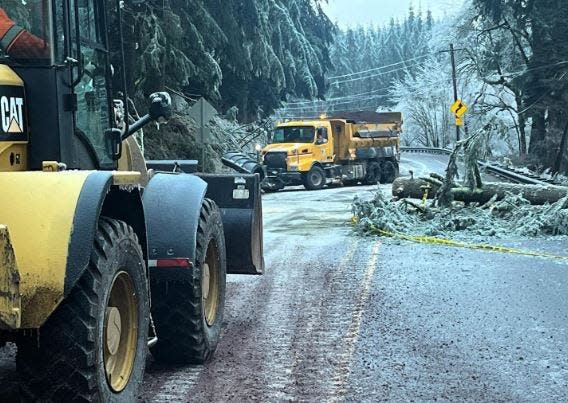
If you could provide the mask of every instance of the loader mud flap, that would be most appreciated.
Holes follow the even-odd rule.
[[[223,155],[222,160],[223,164],[228,167],[231,168],[240,173],[247,174],[258,174],[262,182],[266,175],[262,165],[257,161],[246,154],[238,152],[229,152]]]
[[[13,248],[10,239],[8,228],[4,225],[0,225],[0,329],[16,329],[20,327],[21,319],[21,299],[19,287],[20,279]]]
[[[260,188],[260,179],[258,175],[251,174],[247,175],[218,175],[200,174],[199,176],[208,184],[206,197],[215,201],[221,211],[226,243],[227,265],[227,274],[246,274],[259,275],[264,273],[262,206]]]

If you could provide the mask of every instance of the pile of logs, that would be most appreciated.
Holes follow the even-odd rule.
[[[521,196],[533,205],[542,205],[548,203],[552,204],[565,197],[568,196],[568,188],[551,185],[546,186],[505,183],[484,183],[481,188],[470,189],[469,187],[464,187],[456,183],[452,185],[451,192],[455,201],[483,204],[503,199],[509,193]],[[414,177],[400,177],[395,180],[392,185],[392,195],[397,199],[413,198],[414,199],[422,199],[427,191],[427,199],[433,199],[442,185],[444,178],[439,175],[431,174],[430,177],[412,178]]]

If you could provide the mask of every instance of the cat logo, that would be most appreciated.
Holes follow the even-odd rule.
[[[24,127],[23,110],[24,100],[20,97],[12,97],[2,96],[0,99],[0,120],[3,132],[7,134],[20,134],[24,133]]]

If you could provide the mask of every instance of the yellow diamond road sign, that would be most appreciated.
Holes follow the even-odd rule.
[[[461,100],[457,100],[451,107],[450,109],[452,113],[454,113],[457,118],[460,118],[467,112],[468,108],[466,104],[462,101]]]

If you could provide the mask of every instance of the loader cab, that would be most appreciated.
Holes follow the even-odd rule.
[[[116,121],[113,104],[112,71],[108,38],[106,2],[95,0],[0,0],[0,8],[13,23],[33,35],[36,47],[39,42],[44,47],[36,52],[14,52],[14,46],[7,47],[8,37],[2,44],[4,49],[0,63],[7,65],[23,80],[25,89],[24,112],[29,141],[27,152],[28,170],[42,170],[42,161],[57,161],[65,164],[70,169],[116,169],[120,137],[110,130],[121,123]],[[116,92],[120,91],[125,94],[124,88],[115,88]]]

